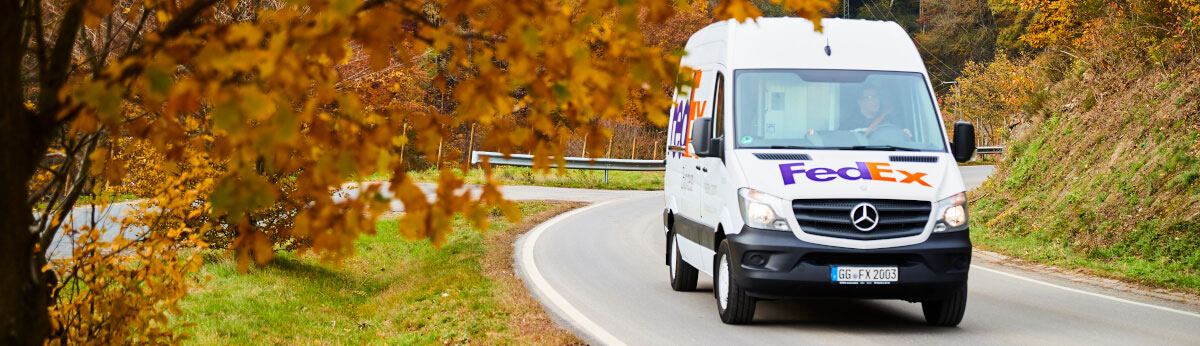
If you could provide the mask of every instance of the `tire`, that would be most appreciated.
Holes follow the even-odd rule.
[[[718,312],[723,323],[734,325],[750,323],[753,319],[757,301],[755,297],[748,296],[745,292],[730,275],[732,264],[730,258],[728,241],[722,240],[717,253],[717,266],[714,271],[714,289],[717,293]]]
[[[676,239],[677,235],[673,234],[669,237],[670,261],[668,262],[670,277],[670,282],[671,286],[674,291],[693,291],[696,289],[698,277],[698,270],[694,267],[683,260],[679,251]]]
[[[922,302],[922,309],[928,325],[935,326],[952,327],[958,325],[964,317],[967,299],[967,287],[964,283],[964,285],[951,294],[941,300],[927,301]]]

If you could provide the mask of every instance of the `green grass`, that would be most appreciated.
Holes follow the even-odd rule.
[[[559,174],[557,170],[552,169],[544,172],[539,172],[527,167],[499,166],[493,168],[493,178],[506,185],[530,185],[575,188],[618,190],[661,190],[663,186],[664,173],[660,171],[650,172],[626,171],[609,171],[609,182],[604,182],[604,171],[598,170],[587,170],[567,169],[564,174]],[[440,172],[432,169],[421,171],[409,171],[410,175],[420,182],[436,182]],[[485,181],[482,169],[470,169],[464,177],[468,184],[481,184]],[[374,174],[368,180],[385,180],[391,177],[385,174]],[[462,176],[462,171],[456,168],[451,170],[456,174]]]
[[[991,165],[995,165],[999,163],[998,155],[993,155],[991,154],[985,155],[975,154],[974,160],[962,163],[956,163],[960,166],[972,166]]]
[[[1125,153],[1130,159],[1107,161],[1112,154],[1085,156],[1081,159],[1063,159],[1063,144],[1039,139],[1014,143],[1012,155],[981,189],[974,191],[981,197],[972,203],[972,241],[983,248],[1061,267],[1084,269],[1095,274],[1157,287],[1171,288],[1200,293],[1200,225],[1189,210],[1196,204],[1187,197],[1196,195],[1193,185],[1200,161],[1179,153],[1193,145],[1194,138],[1181,140],[1177,137],[1161,142],[1151,154]]]
[[[1200,275],[1196,271],[1200,258],[1200,252],[1193,248],[1188,255],[1173,255],[1147,249],[1162,244],[1178,245],[1190,243],[1179,238],[1159,239],[1156,231],[1147,228],[1137,230],[1150,239],[1140,239],[1090,251],[1083,251],[1072,245],[1068,237],[1049,235],[1043,231],[1026,233],[1010,232],[984,225],[977,226],[973,224],[971,232],[972,242],[982,248],[1015,256],[1024,259],[1066,268],[1080,268],[1101,276],[1131,281],[1150,286],[1173,288],[1200,294]]]
[[[80,195],[75,204],[77,206],[82,206],[94,204],[97,200],[101,200],[105,203],[118,203],[138,199],[138,196],[131,194],[121,194],[105,193],[105,195],[96,196],[90,195]],[[33,207],[37,210],[42,210],[47,206],[47,202],[39,202]],[[104,197],[108,198],[107,200],[103,200]]]
[[[517,235],[538,222],[567,209],[571,205],[542,203],[520,203],[527,220],[517,226],[494,217],[488,232],[472,231],[461,217],[455,219],[455,231],[442,249],[434,249],[427,240],[409,241],[398,234],[396,220],[379,221],[377,235],[360,238],[356,243],[357,254],[338,266],[323,265],[316,257],[282,253],[269,266],[250,268],[249,273],[239,274],[234,261],[226,253],[207,253],[203,273],[213,278],[184,300],[181,320],[196,324],[189,329],[194,344],[478,344],[579,343],[578,339],[555,326],[512,273],[512,243]]]

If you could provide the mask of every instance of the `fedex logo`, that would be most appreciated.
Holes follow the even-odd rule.
[[[668,146],[677,146],[682,147],[687,145],[687,127],[689,127],[692,119],[689,115],[691,114],[691,102],[686,101],[680,101],[673,111],[671,120],[672,126],[670,126],[671,131],[668,135]],[[668,155],[672,157],[681,157],[686,154],[680,152],[668,151]]]
[[[707,105],[707,101],[695,101],[695,90],[688,90],[689,95],[687,100],[680,100],[671,113],[667,144],[668,156],[675,158],[682,157],[691,157],[690,153],[684,152],[670,151],[671,146],[688,148],[687,147],[691,140],[690,135],[692,121],[698,117],[702,117]],[[700,85],[702,75],[702,71],[696,69],[693,78],[696,82],[696,85]]]
[[[801,174],[809,180],[819,182],[829,181],[838,178],[849,180],[871,180],[912,184],[917,184],[928,187],[933,187],[923,180],[927,173],[913,172],[890,168],[889,163],[871,162],[856,162],[855,166],[836,169],[820,167],[804,168],[805,163],[788,163],[779,165],[784,185],[795,184],[796,175]]]

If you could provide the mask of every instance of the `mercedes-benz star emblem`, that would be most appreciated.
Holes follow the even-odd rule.
[[[863,232],[869,232],[877,226],[879,219],[879,214],[875,206],[869,203],[861,203],[853,207],[850,213],[850,219],[855,228]]]

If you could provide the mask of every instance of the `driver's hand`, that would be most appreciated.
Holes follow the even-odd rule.
[[[907,128],[903,128],[904,131],[910,138],[914,136],[913,135],[911,131]]]

